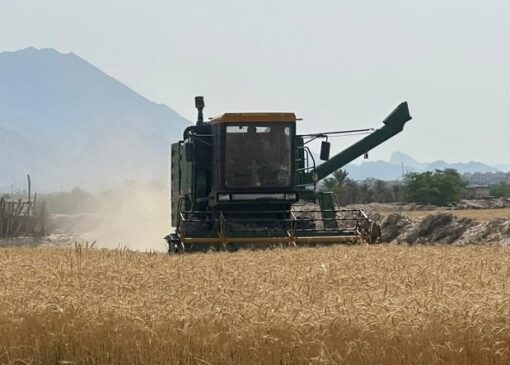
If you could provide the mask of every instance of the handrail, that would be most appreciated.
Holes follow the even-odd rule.
[[[307,146],[299,146],[298,149],[302,149],[304,152],[304,158],[303,162],[305,167],[296,169],[296,173],[302,174],[300,175],[304,177],[311,175],[314,175],[316,170],[316,164],[315,159],[309,147]],[[305,186],[314,183],[315,186],[314,178],[312,181],[308,182],[306,181],[300,184],[297,184],[298,188],[300,186]],[[311,159],[311,163],[310,165],[310,161]]]
[[[299,211],[288,210],[277,213],[288,213],[288,218],[277,218],[253,217],[254,212],[248,212],[244,211],[236,212],[204,212],[182,211],[180,223],[178,229],[182,236],[192,234],[193,236],[193,223],[200,223],[211,224],[209,233],[217,235],[221,242],[227,243],[228,232],[232,233],[246,230],[246,228],[240,227],[236,227],[235,224],[248,224],[248,230],[286,233],[290,239],[300,237],[300,233],[309,233],[318,231],[327,232],[337,232],[342,231],[346,233],[353,234],[361,236],[364,229],[369,220],[365,213],[361,210],[355,209],[349,209],[334,211],[330,211],[338,213],[333,217],[324,217],[321,213],[325,212],[318,209]],[[336,222],[337,224],[332,228],[328,228],[326,222]],[[262,214],[275,213],[274,211],[257,211],[256,214]],[[313,227],[307,226],[307,223],[315,225]],[[316,224],[322,224],[322,226],[317,227]],[[203,228],[198,230],[203,232]],[[243,215],[251,215],[243,217]]]

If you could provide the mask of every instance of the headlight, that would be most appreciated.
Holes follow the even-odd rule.
[[[218,201],[226,201],[230,200],[230,195],[228,194],[218,194]]]
[[[288,200],[293,200],[293,201],[297,200],[297,194],[295,193],[287,193],[289,194],[285,194],[285,199]]]

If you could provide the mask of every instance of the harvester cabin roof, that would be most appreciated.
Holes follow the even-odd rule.
[[[295,122],[297,119],[295,113],[275,113],[272,112],[268,113],[225,113],[215,117],[211,120],[211,124],[232,123],[254,123],[259,122],[263,123],[276,122]]]

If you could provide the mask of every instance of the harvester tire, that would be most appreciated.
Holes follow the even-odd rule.
[[[381,229],[380,225],[373,221],[369,221],[368,235],[367,240],[369,244],[377,244],[381,242]]]
[[[184,251],[184,247],[177,234],[171,234],[165,237],[165,238],[168,244],[168,253],[170,254],[174,254],[181,253]]]

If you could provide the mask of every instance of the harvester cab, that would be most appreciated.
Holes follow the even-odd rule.
[[[204,122],[203,111],[205,105],[203,97],[197,96],[194,104],[199,111],[196,124],[185,129],[181,140],[171,145],[171,218],[174,231],[165,237],[171,252],[217,249],[233,250],[244,247],[264,247],[278,245],[311,245],[361,241],[376,242],[380,233],[376,224],[369,219],[363,211],[339,209],[333,193],[318,191],[318,183],[332,173],[403,130],[404,124],[411,119],[406,102],[402,103],[383,121],[384,126],[379,129],[331,132],[303,135],[296,135],[296,115],[292,113],[225,113]],[[363,139],[330,158],[330,146],[327,136],[351,133],[370,133]],[[320,155],[324,162],[318,166],[307,143],[318,138],[324,138]]]

